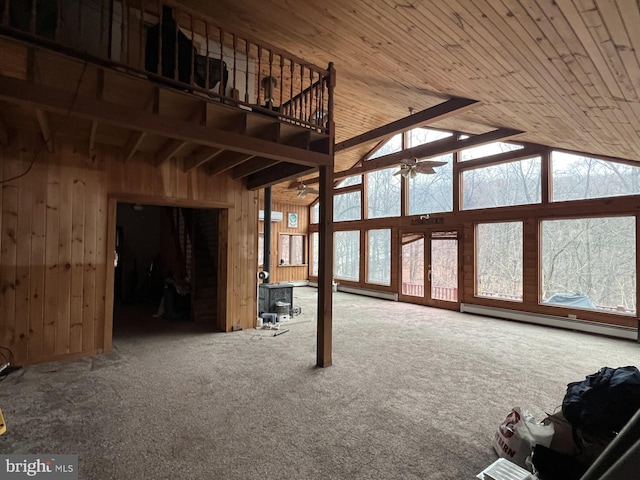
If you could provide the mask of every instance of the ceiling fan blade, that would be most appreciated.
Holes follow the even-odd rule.
[[[424,174],[435,174],[436,172],[432,166],[426,165],[424,166],[420,166],[417,168],[416,169],[417,173]]]
[[[307,188],[306,191],[307,193],[316,195],[320,193],[319,190],[312,188]]]
[[[419,162],[419,164],[423,164],[428,165],[432,167],[438,167],[446,165],[449,162],[443,161],[435,161],[425,160],[427,161]]]

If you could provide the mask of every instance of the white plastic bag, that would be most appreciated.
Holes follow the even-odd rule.
[[[527,457],[531,454],[535,445],[540,444],[548,448],[554,434],[554,429],[552,424],[544,425],[536,421],[532,414],[515,406],[507,416],[496,432],[493,446],[498,455],[522,467],[527,468],[526,461]]]

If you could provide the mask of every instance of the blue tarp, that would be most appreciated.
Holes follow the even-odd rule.
[[[556,293],[542,303],[548,304],[552,304],[564,306],[569,306],[583,308],[595,309],[597,307],[593,302],[588,295],[575,293]]]

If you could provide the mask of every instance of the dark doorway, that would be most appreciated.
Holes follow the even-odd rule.
[[[215,209],[202,209],[123,203],[118,203],[116,217],[116,256],[114,276],[114,314],[113,333],[115,339],[168,330],[216,330],[217,315],[218,279],[219,211]]]

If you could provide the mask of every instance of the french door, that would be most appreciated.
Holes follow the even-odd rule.
[[[401,233],[401,285],[399,295],[400,301],[422,304],[442,308],[459,309],[459,294],[460,282],[459,271],[460,259],[459,236],[457,230],[431,229],[426,231]]]

